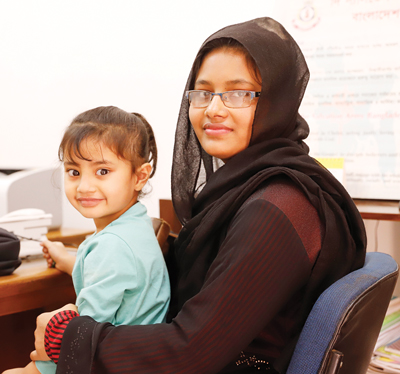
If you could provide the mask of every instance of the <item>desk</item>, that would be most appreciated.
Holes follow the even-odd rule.
[[[75,294],[70,276],[55,269],[48,269],[45,259],[40,259],[27,262],[23,261],[20,267],[11,275],[0,277],[0,316],[21,312],[32,309],[50,307],[54,305],[63,305],[69,302],[75,302]]]
[[[394,201],[363,200],[358,199],[354,199],[355,204],[359,211],[363,219],[381,220],[394,221],[400,221],[400,216],[399,203]]]
[[[56,305],[62,306],[69,302],[74,302],[76,297],[70,276],[55,269],[48,269],[44,259],[39,259],[30,261],[24,260],[20,267],[11,275],[0,277],[0,316],[21,312],[32,309],[41,308],[47,308]],[[61,241],[65,243],[79,245],[91,232],[84,232],[81,230],[65,229],[54,231],[50,231],[47,235],[48,239],[54,241]]]
[[[1,333],[0,348],[0,372],[6,369],[26,365],[29,361],[29,354],[34,348],[34,338],[33,333],[35,329],[37,315],[43,312],[56,309],[68,303],[74,303],[76,296],[70,276],[55,269],[48,269],[45,259],[41,258],[30,261],[24,260],[20,267],[11,275],[0,277],[0,329]],[[49,232],[47,236],[50,240],[79,245],[90,232],[72,229],[63,229]]]
[[[353,199],[353,200],[363,219],[381,220],[396,221],[400,221],[400,216],[399,203],[395,201],[364,200],[362,199]],[[175,214],[171,200],[163,200],[161,199],[159,203],[160,213],[160,217],[167,221],[170,225],[173,232],[177,233],[181,230],[181,225]]]

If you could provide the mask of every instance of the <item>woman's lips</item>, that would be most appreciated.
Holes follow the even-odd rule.
[[[222,124],[216,123],[206,123],[203,127],[204,130],[207,135],[212,135],[216,136],[220,135],[224,135],[231,132],[233,130],[232,129]]]
[[[98,205],[103,199],[91,198],[79,198],[77,199],[83,207],[94,207]]]

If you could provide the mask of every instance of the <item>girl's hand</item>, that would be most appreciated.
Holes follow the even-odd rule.
[[[44,258],[47,260],[48,266],[49,267],[53,267],[53,263],[60,263],[57,265],[60,265],[62,261],[63,256],[65,256],[66,252],[67,252],[63,243],[59,242],[51,242],[47,240],[40,243],[40,245],[44,248],[42,249]]]
[[[75,261],[75,256],[71,255],[66,249],[62,242],[53,242],[46,240],[40,243],[43,248],[43,255],[47,262],[49,268],[54,267],[61,271],[65,272],[71,275]]]
[[[36,322],[37,324],[36,329],[34,333],[35,337],[35,350],[31,352],[30,357],[31,361],[49,361],[50,359],[46,353],[44,344],[45,332],[48,323],[53,316],[58,313],[65,310],[73,310],[77,312],[77,307],[72,304],[68,304],[63,307],[57,310],[51,312],[45,313],[40,314],[37,318]]]

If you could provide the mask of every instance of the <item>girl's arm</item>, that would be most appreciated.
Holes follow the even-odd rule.
[[[232,222],[226,238],[220,248],[219,252],[210,269],[201,292],[187,302],[172,323],[142,326],[123,326],[115,327],[109,324],[100,324],[88,317],[79,317],[71,320],[64,334],[58,367],[59,371],[76,369],[81,373],[124,373],[136,372],[144,373],[216,373],[221,370],[252,342],[294,294],[306,284],[311,270],[311,265],[303,245],[296,231],[286,215],[272,204],[262,200],[255,200],[239,213]]]
[[[43,255],[47,262],[49,267],[55,267],[59,270],[64,272],[72,276],[72,271],[74,266],[76,257],[68,252],[62,242],[53,242],[46,240],[41,243],[43,250]]]

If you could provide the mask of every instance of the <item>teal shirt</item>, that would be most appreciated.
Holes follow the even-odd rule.
[[[115,325],[151,324],[164,322],[170,299],[170,287],[168,273],[162,253],[155,235],[151,220],[148,216],[145,206],[138,201],[135,205],[101,231],[92,235],[81,244],[77,252],[77,256],[72,275],[73,282],[77,296],[76,303],[80,315],[87,315],[99,322],[109,322]],[[46,362],[35,362],[41,374],[55,373],[56,365],[51,361]]]

